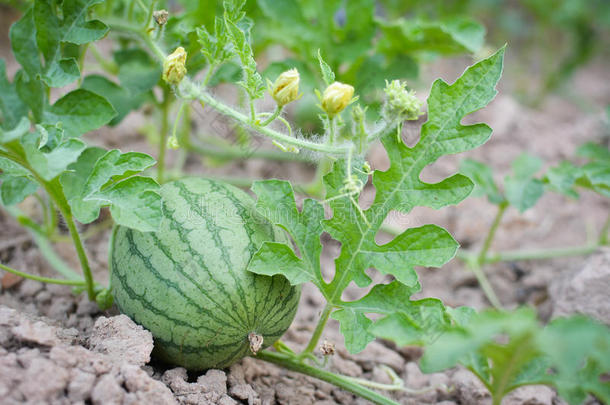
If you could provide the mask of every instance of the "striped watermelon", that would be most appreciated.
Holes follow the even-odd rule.
[[[119,226],[114,230],[110,251],[112,292],[116,303],[121,311],[152,332],[155,339],[155,356],[166,362],[195,370],[226,367],[250,353],[249,334],[254,333],[263,337],[263,347],[269,346],[285,332],[294,318],[301,290],[291,286],[284,277],[256,275],[245,270],[247,263],[264,240],[286,241],[284,234],[255,212],[253,199],[243,191],[222,182],[198,178],[188,178],[162,185],[163,215],[160,230],[155,233],[145,233]]]

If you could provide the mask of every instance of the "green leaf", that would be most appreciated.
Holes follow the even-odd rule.
[[[61,123],[67,137],[77,137],[92,130],[97,129],[106,124],[116,115],[116,112],[108,101],[104,98],[92,92],[82,89],[77,89],[67,94],[55,102],[48,110],[44,112],[44,123],[51,124]]]
[[[258,252],[254,255],[247,269],[255,273],[268,275],[283,274],[294,286],[309,280],[321,288],[324,284],[320,268],[320,256],[322,249],[320,238],[323,231],[321,222],[324,218],[324,210],[321,204],[311,199],[306,199],[303,204],[303,209],[300,213],[296,206],[294,194],[292,187],[289,182],[277,180],[256,181],[251,188],[258,197],[256,205],[258,211],[271,222],[280,226],[287,231],[296,243],[302,255],[302,259],[298,258],[292,249],[285,244],[265,242]]]
[[[505,181],[505,189],[506,197],[509,203],[521,212],[523,212],[535,205],[538,200],[542,195],[544,191],[543,182],[533,177],[535,173],[539,171],[542,165],[542,161],[538,158],[524,153],[517,158],[512,164],[513,170],[513,175],[506,176]]]
[[[34,80],[42,71],[42,67],[36,40],[36,31],[32,8],[30,8],[22,17],[21,19],[13,24],[10,29],[9,35],[14,56],[27,74],[30,80]]]
[[[610,369],[610,328],[580,316],[554,320],[546,328],[539,327],[534,310],[522,308],[511,312],[488,310],[475,315],[471,310],[455,317],[455,310],[448,310],[453,319],[453,323],[440,338],[426,348],[420,364],[423,372],[436,372],[453,366],[459,363],[473,371],[489,389],[493,397],[499,401],[512,390],[522,385],[535,384],[554,385],[562,397],[572,404],[580,404],[589,392],[604,400],[609,400],[610,383],[603,380],[603,374]]]
[[[600,194],[606,197],[610,197],[610,160],[603,161],[594,161],[583,166],[582,169],[586,181],[582,182],[579,182],[579,184],[590,188]]]
[[[43,75],[42,79],[48,87],[63,87],[71,83],[80,77],[80,71],[77,63],[74,58],[66,58],[58,61],[54,61],[48,66]]]
[[[26,72],[20,69],[15,76],[15,87],[20,99],[31,109],[36,122],[40,122],[43,116],[43,112],[47,104],[46,88],[41,80],[29,78]]]
[[[503,203],[504,199],[493,179],[493,174],[490,167],[480,162],[470,159],[463,159],[460,164],[460,172],[465,175],[468,176],[475,186],[471,195],[474,196],[486,196],[491,203],[496,204]]]
[[[39,126],[37,132],[29,133],[22,138],[21,143],[28,163],[44,180],[49,181],[56,177],[66,170],[69,165],[76,161],[82,152],[86,147],[85,143],[79,139],[70,138],[62,141],[62,135],[60,130],[56,129],[59,134],[55,135],[52,143],[56,145],[51,149],[43,148],[47,143],[48,132],[46,128]]]
[[[4,173],[0,173],[0,178],[1,182],[0,187],[0,198],[3,205],[8,206],[20,203],[28,196],[34,193],[38,188],[38,184],[26,176],[14,176]]]
[[[115,53],[114,58],[119,67],[118,77],[122,87],[130,93],[132,98],[152,89],[157,84],[161,77],[162,71],[161,66],[157,63],[145,52],[139,49],[126,49]]]
[[[146,97],[144,94],[132,95],[129,91],[104,77],[99,75],[90,75],[85,77],[80,88],[87,90],[103,97],[112,105],[117,114],[108,124],[112,126],[116,125],[121,122],[124,117],[131,111],[136,109],[145,101]]]
[[[436,53],[444,55],[458,54],[467,52],[476,53],[484,43],[485,28],[480,24],[467,18],[455,18],[443,21],[405,20],[401,19],[389,22],[379,20],[380,27],[383,34],[377,48],[383,53],[388,54]]]
[[[146,154],[134,152],[122,153],[116,149],[107,152],[100,148],[88,148],[82,154],[78,160],[68,168],[72,171],[63,174],[60,178],[60,182],[76,219],[83,223],[89,223],[98,218],[101,207],[110,206],[111,213],[117,223],[146,232],[156,230],[160,222],[161,214],[161,201],[158,193],[159,185],[152,179],[133,175],[151,166],[155,163],[154,159]]]
[[[15,84],[9,82],[6,76],[6,67],[4,59],[0,59],[0,111],[2,119],[2,126],[6,131],[18,127],[21,123],[22,119],[27,115],[27,107],[21,100],[17,92]]]
[[[30,122],[26,117],[22,117],[21,119],[13,129],[5,131],[0,128],[0,144],[7,143],[13,140],[18,139],[28,132],[30,128]]]
[[[609,161],[610,159],[610,148],[590,142],[587,142],[578,148],[576,154],[582,157],[590,159],[588,160]]]
[[[348,351],[353,354],[361,352],[369,343],[375,339],[375,335],[369,332],[369,329],[373,323],[370,319],[365,316],[363,312],[359,312],[349,309],[342,309],[332,313],[331,317],[340,322],[340,330],[345,339],[345,345]]]
[[[610,369],[610,328],[591,319],[579,316],[569,318],[559,318],[551,322],[544,330],[539,338],[539,345],[548,354],[554,373],[549,376],[561,396],[571,404],[580,404],[586,397],[588,392],[593,394],[604,402],[610,402],[610,382],[604,380],[604,376]]]
[[[326,85],[328,86],[334,82],[335,80],[335,75],[331,68],[323,59],[319,48],[318,50],[317,57],[319,62],[320,68],[322,75],[322,77]]]
[[[578,198],[578,194],[574,188],[577,179],[582,176],[582,169],[569,162],[565,161],[550,169],[546,173],[544,181],[548,182],[551,189],[558,192],[574,198]]]
[[[92,6],[103,2],[103,0],[63,0],[62,41],[80,45],[95,41],[102,38],[108,32],[108,28],[105,24],[98,20],[87,20],[88,15],[87,10]]]
[[[83,200],[88,201],[96,201],[100,206],[109,205],[111,214],[117,224],[138,230],[144,232],[152,232],[157,230],[160,224],[162,216],[161,203],[161,197],[158,191],[160,186],[152,178],[136,176],[124,180],[102,190],[90,194]]]
[[[487,105],[496,95],[495,85],[501,76],[504,47],[495,54],[471,67],[451,86],[440,80],[435,81],[428,99],[428,120],[422,127],[420,141],[411,149],[393,136],[387,136],[383,141],[391,162],[390,170],[383,172],[375,171],[374,182],[377,191],[376,200],[401,211],[407,213],[415,206],[426,206],[437,208],[452,204],[456,204],[469,195],[473,186],[471,181],[464,176],[457,174],[435,184],[423,183],[418,176],[425,167],[443,155],[462,152],[478,147],[489,139],[492,130],[486,124],[462,125],[461,121],[463,117]]]
[[[364,297],[356,301],[342,303],[340,310],[332,313],[332,317],[340,322],[341,330],[345,337],[346,347],[350,353],[356,353],[364,349],[369,342],[373,340],[375,336],[391,340],[400,345],[408,345],[421,344],[432,341],[443,331],[449,321],[441,300],[429,298],[411,302],[410,297],[421,289],[418,283],[413,287],[407,287],[399,282],[395,281],[386,285],[378,284]],[[373,322],[364,315],[367,313],[374,313],[386,315],[384,317]]]
[[[60,178],[60,182],[64,193],[75,217],[82,223],[89,223],[95,220],[99,215],[99,204],[95,201],[84,201],[84,194],[85,184],[99,158],[106,154],[106,150],[96,147],[89,147],[83,151],[77,161],[73,163],[68,167],[69,171],[63,173]]]

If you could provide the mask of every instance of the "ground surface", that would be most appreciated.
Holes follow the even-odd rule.
[[[149,361],[153,338],[147,332],[113,310],[101,313],[83,297],[75,297],[68,288],[15,279],[0,272],[0,402],[4,404],[30,403],[157,404],[183,403],[194,404],[354,404],[367,403],[333,386],[248,358],[226,370],[211,370],[200,376],[179,368],[169,369]],[[600,108],[610,103],[610,73],[600,61],[580,72],[573,80],[573,99],[551,96],[540,109],[527,108],[502,92],[488,108],[476,114],[474,119],[488,122],[495,132],[490,142],[467,155],[492,164],[499,180],[510,171],[510,162],[524,150],[542,157],[547,167],[572,156],[576,147],[585,141],[598,139],[606,130]],[[570,285],[608,285],[609,251],[600,250],[590,257],[499,264],[485,268],[503,304],[510,308],[522,304],[536,305],[543,320],[549,319],[554,313],[589,312],[609,322],[607,308],[596,307],[589,296]],[[387,383],[390,379],[380,366],[390,366],[411,389],[424,391],[417,393],[398,392],[390,394],[402,404],[489,404],[491,398],[469,372],[460,369],[424,376],[417,367],[419,348],[397,348],[389,342],[372,342],[362,354],[350,355],[342,347],[343,341],[333,320],[323,337],[338,345],[330,367],[345,374]],[[578,201],[547,193],[535,207],[522,215],[511,209],[502,223],[493,249],[511,249],[579,245],[585,242],[588,231],[598,229],[610,210],[609,201],[585,192]],[[464,247],[478,248],[496,211],[486,200],[476,198],[443,210],[415,209],[409,216],[394,215],[389,222],[400,229],[434,222],[447,228]],[[423,290],[419,296],[439,297],[451,306],[468,305],[478,308],[489,306],[471,273],[456,259],[440,269],[419,269]],[[30,237],[6,212],[0,210],[0,262],[36,274],[52,276],[53,272],[37,250]],[[311,168],[298,164],[283,164],[258,161],[233,163],[206,172],[197,158],[187,161],[187,170],[201,174],[283,177],[305,182],[312,174]],[[284,341],[296,348],[304,346],[323,305],[320,295],[307,286],[303,291],[300,310]],[[111,130],[102,130],[87,139],[110,146],[155,153],[136,130],[143,122],[137,118]],[[529,387],[514,391],[504,404],[552,405],[564,403],[547,387]],[[85,240],[98,281],[107,280],[107,229]],[[458,157],[443,158],[423,174],[428,181],[456,172]],[[426,76],[440,75],[451,82],[461,69],[442,64],[427,72]],[[332,260],[338,253],[338,245],[327,242],[323,255],[325,271],[332,274]],[[387,169],[387,157],[379,146],[370,156],[372,168]],[[78,268],[71,245],[59,242],[55,247],[66,261]],[[408,143],[416,141],[416,126],[404,132]],[[197,117],[200,129],[206,127],[210,117]],[[356,289],[346,292],[350,299],[364,294]],[[20,208],[34,212],[35,205],[26,201]],[[0,42],[6,56],[5,36]],[[585,100],[592,105],[584,107],[579,100]]]

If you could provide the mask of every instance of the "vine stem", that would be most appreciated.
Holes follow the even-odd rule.
[[[62,259],[56,254],[51,245],[47,236],[34,221],[14,206],[10,206],[8,207],[3,207],[8,213],[27,229],[44,257],[55,270],[66,278],[73,280],[81,280],[80,275],[75,271]]]
[[[266,350],[262,350],[254,357],[262,360],[279,365],[287,369],[311,376],[335,385],[379,405],[398,405],[398,403],[372,390],[361,385],[349,378],[324,370],[308,365],[300,361],[295,357],[288,354],[273,352]]]
[[[45,181],[28,163],[17,156],[0,150],[0,156],[3,156],[25,168],[32,174],[38,183],[42,186],[53,201],[63,216],[74,244],[84,277],[86,285],[89,300],[95,300],[95,296],[94,281],[88,259],[72,215],[71,209],[62,191],[58,178],[50,181]]]
[[[310,162],[310,159],[306,156],[281,151],[265,150],[253,150],[236,147],[227,144],[226,146],[212,145],[206,142],[201,144],[197,143],[190,143],[186,148],[202,155],[206,155],[222,159],[259,159],[281,161],[288,161],[292,162],[296,161],[305,162]]]
[[[330,154],[341,155],[345,155],[349,149],[355,147],[351,144],[331,146],[292,137],[276,131],[256,124],[253,119],[237,111],[225,104],[217,100],[212,96],[197,86],[186,76],[180,84],[180,88],[187,93],[185,98],[189,98],[196,99],[213,108],[222,114],[232,118],[237,121],[245,127],[268,137],[278,142],[292,145],[297,147]],[[146,45],[159,61],[162,62],[167,58],[165,53],[149,35],[141,30],[132,27],[119,20],[111,19],[106,19],[105,23],[109,25],[114,30],[132,34]],[[250,113],[252,115],[252,107]]]
[[[281,114],[283,107],[282,107],[278,105],[273,113],[264,121],[259,125],[263,127],[266,126],[272,122],[274,120]]]
[[[81,286],[85,286],[86,282],[82,280],[57,279],[39,276],[26,273],[12,268],[0,263],[0,269],[10,273],[14,274],[23,278],[29,279],[45,283],[55,284],[62,285]]]
[[[492,224],[484,241],[483,246],[480,252],[478,257],[478,261],[479,265],[483,264],[487,258],[487,254],[489,250],[498,228],[502,218],[508,206],[508,202],[503,202],[499,204],[497,212]]]
[[[237,121],[245,127],[268,137],[278,142],[293,145],[297,147],[330,154],[345,155],[349,149],[354,146],[349,144],[333,146],[309,141],[292,137],[252,122],[250,118],[219,101],[204,91],[200,89],[186,78],[184,78],[180,88],[185,89],[187,98],[195,98],[221,113]]]
[[[312,353],[315,349],[318,343],[326,324],[333,309],[334,308],[331,304],[327,303],[322,312],[319,320],[308,344],[300,355],[303,356]]]

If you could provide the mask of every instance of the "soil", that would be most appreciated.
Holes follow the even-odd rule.
[[[168,368],[151,360],[152,335],[112,309],[102,313],[82,295],[76,297],[69,288],[18,279],[0,271],[0,403],[5,404],[141,404],[366,404],[364,400],[328,384],[249,357],[225,370],[211,370],[196,375],[181,368]],[[572,157],[577,146],[586,141],[598,141],[609,133],[603,110],[610,102],[610,72],[601,60],[580,71],[572,80],[569,97],[550,96],[537,110],[520,104],[509,94],[500,93],[488,108],[474,114],[470,120],[487,122],[495,130],[491,140],[480,149],[455,157],[444,157],[424,171],[423,179],[433,181],[456,172],[460,159],[469,156],[493,165],[497,180],[509,173],[511,161],[524,151],[540,156],[547,167]],[[598,288],[598,304],[593,304],[586,285],[609,284],[610,251],[601,249],[590,256],[489,265],[485,269],[502,303],[509,309],[523,304],[535,306],[544,322],[555,313],[585,312],[610,324],[606,288]],[[387,394],[403,404],[491,404],[489,394],[470,372],[459,368],[431,375],[420,373],[417,363],[422,351],[417,348],[400,348],[388,341],[374,341],[363,352],[352,356],[345,351],[337,323],[331,320],[323,337],[338,347],[328,367],[350,376],[388,383],[391,379],[383,367],[390,367],[412,392],[400,391]],[[609,200],[584,191],[578,201],[548,192],[535,207],[522,214],[509,209],[492,247],[499,250],[583,245],[590,233],[598,231],[610,211]],[[445,227],[465,248],[478,249],[495,214],[495,207],[482,198],[469,198],[458,206],[437,210],[418,208],[408,215],[393,214],[387,222],[399,229],[432,223]],[[440,269],[419,269],[423,291],[417,297],[438,297],[451,306],[467,305],[482,309],[489,306],[472,273],[457,258]],[[0,209],[0,261],[12,267],[43,276],[55,275],[26,231],[6,212]],[[308,181],[314,170],[305,164],[256,161],[229,163],[213,169],[203,169],[198,158],[188,157],[186,171],[200,175],[238,175],[262,178],[289,178],[294,181]],[[156,154],[144,136],[137,132],[147,118],[139,113],[113,129],[102,129],[86,137],[93,143]],[[304,287],[298,315],[283,340],[297,350],[305,345],[324,303],[320,295],[310,286]],[[520,388],[508,396],[503,404],[555,405],[564,403],[552,389],[540,385]],[[85,240],[97,281],[107,282],[107,229]],[[229,125],[209,112],[197,112],[194,131],[216,130]],[[436,64],[426,72],[424,78],[438,74],[450,82],[461,73],[454,66],[464,66],[468,62]],[[330,275],[340,246],[327,239],[322,259],[325,273]],[[376,147],[369,156],[372,168],[387,169],[387,157],[381,147]],[[75,268],[79,267],[70,243],[55,243],[58,253]],[[404,135],[408,144],[415,143],[418,123],[406,127]],[[9,71],[14,64],[8,56],[5,31],[0,42],[0,56],[8,59]],[[356,298],[367,292],[354,287],[345,292],[346,298]],[[26,201],[19,208],[35,214],[35,202]],[[370,199],[375,190],[369,187],[362,199]],[[592,274],[591,268],[604,270],[602,276]],[[169,157],[169,166],[179,153],[172,151]],[[388,281],[375,274],[374,281]],[[585,286],[579,290],[569,286],[575,284]],[[380,243],[389,236],[379,235]],[[594,281],[581,277],[599,277]]]

